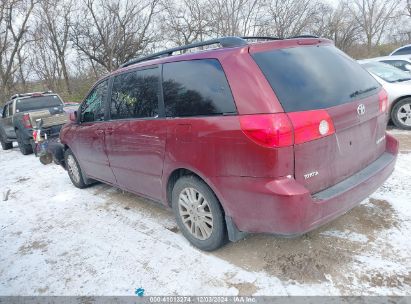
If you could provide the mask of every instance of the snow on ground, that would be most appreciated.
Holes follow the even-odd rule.
[[[400,154],[395,174],[370,199],[340,219],[304,237],[291,240],[280,239],[273,236],[254,236],[213,253],[204,253],[192,247],[178,231],[171,212],[155,204],[101,183],[81,191],[74,187],[63,169],[55,165],[44,166],[33,156],[23,156],[16,148],[0,153],[0,295],[133,295],[136,288],[143,287],[146,295],[303,295],[374,294],[411,295],[411,154]],[[332,259],[333,249],[340,250],[344,263]],[[363,222],[362,208],[370,215]],[[2,200],[9,190],[8,201]]]

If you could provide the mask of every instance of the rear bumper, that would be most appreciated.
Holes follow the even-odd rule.
[[[274,180],[258,178],[238,177],[224,177],[217,180],[223,190],[220,194],[225,207],[226,215],[230,220],[228,230],[233,235],[240,232],[261,233],[271,233],[288,236],[299,235],[314,229],[330,221],[343,214],[358,204],[381,186],[391,174],[394,168],[398,152],[398,141],[388,134],[386,140],[386,151],[378,159],[362,170],[343,181],[325,190],[313,195],[306,189],[292,178],[283,178]]]
[[[42,134],[47,134],[47,137],[50,138],[55,138],[59,137],[59,134],[61,129],[63,125],[57,125],[55,126],[48,127],[46,128],[42,128]],[[26,129],[19,129],[22,135],[23,142],[26,144],[30,144],[32,139],[33,139],[33,128],[28,128]]]

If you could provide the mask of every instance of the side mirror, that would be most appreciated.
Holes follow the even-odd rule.
[[[411,71],[411,64],[406,64],[404,67],[409,71]]]
[[[70,121],[73,122],[77,122],[77,111],[72,111],[74,112],[70,112],[69,117]]]

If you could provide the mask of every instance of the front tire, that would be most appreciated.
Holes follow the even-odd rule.
[[[29,143],[30,144],[25,144],[21,133],[19,130],[16,130],[16,134],[18,145],[20,150],[23,155],[27,155],[33,153],[32,145]]]
[[[393,107],[391,113],[391,118],[396,127],[401,128],[399,129],[411,130],[411,98],[404,98],[396,103]]]
[[[67,149],[65,152],[64,156],[66,168],[71,181],[75,187],[82,189],[88,186],[84,181],[82,172],[78,162],[71,150],[72,149]]]
[[[172,192],[172,205],[177,223],[184,236],[188,239],[191,244],[200,249],[206,251],[211,251],[219,248],[227,242],[227,233],[222,208],[217,198],[209,186],[196,176],[192,175],[186,175],[177,180]]]

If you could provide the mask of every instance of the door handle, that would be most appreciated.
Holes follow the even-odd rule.
[[[110,127],[106,129],[106,134],[110,135],[113,134],[114,130],[112,127]]]
[[[104,134],[104,130],[99,129],[95,131],[96,136],[97,135],[101,135]]]

